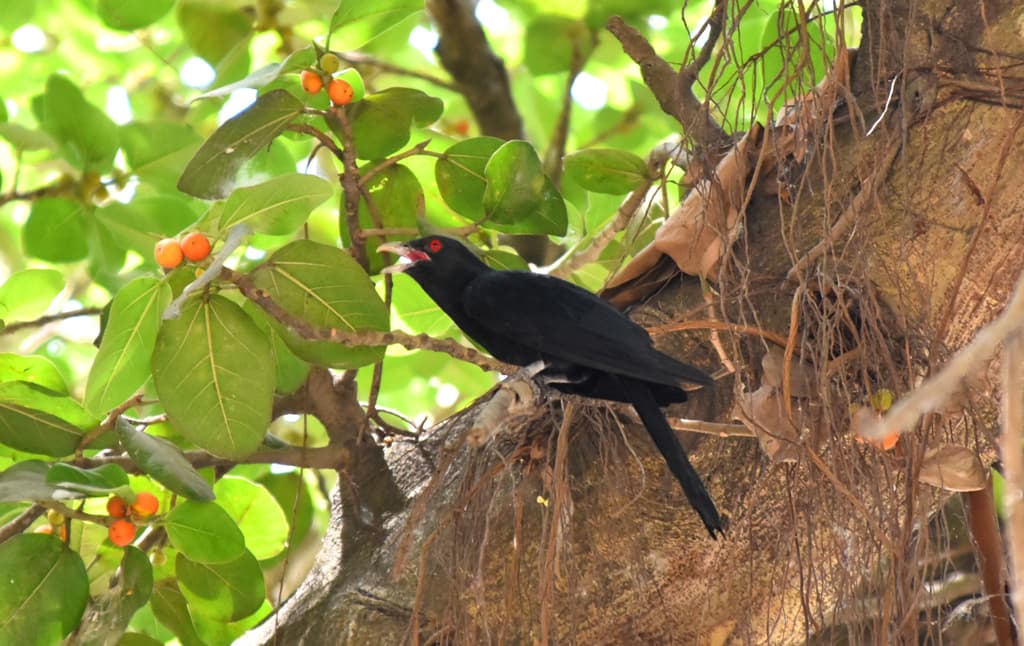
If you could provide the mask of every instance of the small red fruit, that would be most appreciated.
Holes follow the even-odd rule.
[[[453,128],[456,133],[464,136],[468,134],[470,129],[470,125],[469,121],[465,119],[461,119],[455,123]]]
[[[170,270],[180,265],[183,259],[183,252],[179,243],[175,239],[167,238],[160,241],[156,244],[154,254],[159,265]]]
[[[310,94],[315,94],[321,91],[323,87],[323,81],[319,74],[311,70],[303,70],[300,75],[301,83],[305,91]]]
[[[107,501],[106,508],[109,515],[114,518],[122,518],[127,515],[128,507],[125,501],[118,496],[113,496]]]
[[[183,255],[189,260],[193,262],[197,262],[203,260],[209,256],[211,249],[211,244],[208,238],[203,234],[199,232],[193,232],[188,234],[182,239],[181,246]]]
[[[127,520],[121,519],[116,521],[109,527],[108,534],[111,541],[115,545],[123,547],[131,544],[135,537],[137,529],[133,523]]]
[[[342,79],[333,79],[328,86],[328,94],[333,104],[338,105],[345,105],[352,101],[354,94],[352,86],[346,81]]]
[[[139,517],[143,518],[147,518],[157,512],[159,508],[159,500],[151,493],[145,492],[138,493],[135,501],[131,506],[133,513]]]

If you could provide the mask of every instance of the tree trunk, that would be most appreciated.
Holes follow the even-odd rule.
[[[409,501],[405,509],[376,527],[342,521],[341,496],[313,574],[276,616],[244,638],[245,643],[365,644],[428,643],[686,644],[691,643],[802,643],[840,629],[848,642],[915,642],[934,627],[921,620],[926,601],[924,563],[943,546],[928,528],[945,495],[917,480],[927,449],[946,444],[964,445],[991,463],[998,426],[991,369],[968,383],[963,396],[926,419],[888,452],[853,440],[851,406],[869,407],[878,392],[908,393],[1001,311],[1024,265],[1024,86],[1004,52],[1020,52],[1020,11],[1013,3],[867,2],[862,43],[836,102],[815,111],[778,163],[752,171],[739,237],[724,254],[711,293],[696,277],[683,275],[633,314],[649,328],[683,320],[718,321],[719,327],[656,337],[660,348],[704,368],[731,364],[736,372],[670,412],[688,418],[729,422],[738,412],[762,439],[682,434],[695,466],[731,525],[724,540],[710,541],[630,410],[544,393],[526,415],[509,419],[503,431],[481,451],[460,444],[481,402],[433,433],[419,446],[390,448],[389,465]],[[780,335],[799,364],[789,372],[789,387],[779,386],[766,356],[773,345],[755,329]],[[763,386],[769,401],[796,420],[766,429],[764,413],[736,410]],[[807,390],[795,389],[793,374],[810,374]],[[769,127],[767,142],[778,143],[785,133]]]

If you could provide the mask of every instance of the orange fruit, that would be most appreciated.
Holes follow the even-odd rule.
[[[107,501],[106,508],[109,515],[114,518],[122,518],[127,515],[128,507],[124,500],[118,496],[113,496]]]
[[[133,513],[142,518],[146,518],[156,513],[159,508],[159,501],[152,493],[146,492],[140,492],[137,496],[135,501],[131,506]]]
[[[345,105],[352,101],[354,94],[352,86],[346,81],[342,79],[333,79],[328,86],[328,94],[333,104],[338,105]]]
[[[183,254],[189,261],[196,262],[203,260],[209,256],[211,249],[211,244],[208,238],[203,234],[199,232],[193,232],[188,234],[182,239],[181,248]]]
[[[156,244],[154,254],[159,265],[170,270],[180,265],[183,259],[183,252],[181,247],[177,240],[169,238],[161,240]]]
[[[127,520],[121,519],[111,524],[109,528],[108,533],[111,542],[118,546],[122,547],[131,544],[135,537],[137,529],[133,523]]]
[[[303,70],[300,75],[301,83],[305,91],[310,94],[317,94],[323,87],[323,81],[319,74],[311,70]]]

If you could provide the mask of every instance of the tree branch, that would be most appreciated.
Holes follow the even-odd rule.
[[[637,30],[629,25],[619,16],[612,16],[605,26],[620,42],[623,50],[639,67],[645,83],[654,95],[663,111],[677,120],[683,128],[685,134],[692,139],[702,148],[717,149],[726,147],[731,139],[711,117],[706,105],[697,99],[692,90],[692,86],[700,69],[713,49],[713,42],[707,44],[694,61],[678,73],[663,59],[659,57],[645,37]],[[715,10],[706,26],[716,38],[724,20],[724,0],[718,0]]]
[[[422,349],[445,353],[453,357],[476,365],[486,370],[498,371],[507,374],[513,374],[519,369],[489,357],[473,349],[449,340],[437,339],[424,334],[411,335],[398,331],[383,332],[370,330],[352,331],[333,328],[317,328],[300,318],[293,315],[271,299],[267,293],[257,287],[247,275],[223,267],[220,277],[235,284],[242,294],[254,302],[277,320],[287,326],[304,339],[313,340],[327,340],[349,346],[382,346],[398,344],[409,349]]]
[[[525,138],[522,120],[513,102],[507,72],[503,62],[491,49],[482,28],[474,15],[475,3],[468,0],[427,0],[426,7],[441,34],[435,51],[442,65],[452,77],[458,90],[465,98],[483,134],[507,140]]]
[[[31,321],[16,322],[6,326],[0,330],[0,335],[7,335],[25,329],[43,326],[52,322],[83,316],[94,316],[102,313],[103,308],[97,307],[88,307],[76,310],[49,315],[40,317]]]

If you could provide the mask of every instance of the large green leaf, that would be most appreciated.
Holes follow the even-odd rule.
[[[13,502],[54,499],[63,500],[84,497],[76,492],[60,489],[48,483],[46,478],[50,468],[48,464],[38,460],[27,460],[13,465],[0,473],[0,502]]]
[[[150,362],[161,320],[161,314],[172,299],[171,288],[164,282],[150,277],[140,277],[130,283],[116,295],[112,302],[99,351],[88,376],[85,401],[88,408],[98,414],[103,414],[129,399],[146,382],[150,374]]]
[[[243,458],[259,446],[270,422],[274,380],[274,365],[268,338],[238,306],[221,296],[190,299],[183,308],[180,317],[164,322],[160,328],[152,360],[154,386],[171,422],[180,433],[196,445],[216,455],[229,458]]]
[[[343,331],[374,330],[383,331],[387,329],[387,311],[365,272],[348,254],[337,248],[308,241],[296,241],[279,250],[252,274],[254,282],[289,313],[317,328],[336,328]],[[329,341],[312,341],[303,339],[293,331],[278,326],[290,348],[299,356],[309,361],[334,368],[351,368],[372,363],[383,357],[384,347],[349,347]]]
[[[99,420],[87,412],[76,402],[69,397],[58,395],[25,382],[8,382],[0,384],[0,442],[18,450],[60,457],[72,453],[81,441],[83,431],[97,425]]]
[[[22,381],[30,383],[58,394],[68,394],[68,389],[63,377],[53,362],[44,357],[35,355],[21,355],[10,353],[0,353],[0,382],[13,381]]]
[[[114,464],[103,465],[92,469],[86,469],[65,463],[57,463],[52,466],[46,476],[47,483],[64,490],[73,491],[88,496],[105,496],[115,492],[120,488],[128,485],[128,476],[122,467]]]
[[[272,494],[263,486],[245,478],[229,475],[219,479],[214,488],[218,502],[237,523],[244,536],[247,549],[260,561],[274,556],[283,550],[288,539],[289,525],[287,516]]]
[[[253,17],[243,11],[241,3],[223,2],[209,2],[205,0],[184,0],[178,3],[177,19],[188,46],[215,68],[218,84],[229,83],[245,76],[250,66],[249,45],[253,30]]]
[[[547,14],[542,14],[532,21],[525,31],[525,62],[531,73],[535,76],[568,71],[575,55],[584,62],[590,55],[597,43],[597,39],[585,22],[566,17]]]
[[[165,528],[172,545],[195,562],[204,563],[226,563],[241,557],[246,550],[243,535],[234,521],[220,506],[212,502],[197,502],[187,501],[176,506],[165,518]]]
[[[475,221],[482,220],[484,213],[482,201],[487,182],[483,172],[491,156],[504,142],[500,139],[493,137],[475,137],[457,143],[445,150],[435,167],[435,175],[438,188],[447,205],[461,215]]]
[[[415,228],[417,224],[417,212],[423,200],[423,190],[414,173],[402,164],[396,164],[379,172],[370,178],[365,187],[373,203],[373,210],[369,208],[366,200],[360,197],[358,217],[361,228]],[[364,240],[370,267],[369,271],[374,274],[389,263],[375,249],[384,242],[386,238],[379,236],[369,236]],[[343,243],[347,246],[351,244],[349,228],[345,221],[346,216],[343,212],[339,217]]]
[[[31,320],[44,314],[58,294],[64,289],[65,283],[64,277],[59,271],[51,269],[27,269],[12,274],[0,288],[0,320]]]
[[[29,218],[22,229],[22,237],[25,254],[53,263],[75,262],[84,259],[88,254],[88,246],[85,237],[84,218],[91,209],[85,207],[82,203],[62,198],[41,198],[33,202]]]
[[[179,552],[175,564],[175,570],[181,591],[196,614],[222,621],[236,621],[257,611],[262,604],[265,596],[265,585],[262,571],[256,559],[247,549],[237,559],[222,563],[197,563]]]
[[[186,601],[179,589],[174,579],[163,579],[154,585],[151,603],[154,616],[177,636],[183,646],[206,646],[197,633]]]
[[[332,186],[323,179],[309,174],[292,173],[273,178],[263,183],[234,190],[221,207],[219,224],[223,230],[242,223],[248,224],[254,232],[272,235],[286,235],[294,233],[305,221],[312,210],[330,197],[333,191]]]
[[[151,122],[131,122],[120,127],[121,144],[130,170],[144,180],[163,184],[176,182],[182,171],[203,140],[192,128],[185,124],[161,121]]]
[[[443,110],[443,102],[418,90],[400,87],[393,87],[367,96],[361,101],[350,106],[350,116],[357,155],[360,159],[379,160],[402,148],[410,139],[412,126],[427,126],[439,118]],[[337,120],[329,119],[332,129],[338,132]]]
[[[118,438],[131,459],[147,474],[173,492],[195,500],[204,501],[213,500],[215,496],[212,487],[192,465],[177,446],[166,440],[134,429],[123,418],[119,418],[116,425]]]
[[[177,185],[181,191],[205,199],[218,199],[226,197],[234,186],[236,175],[244,163],[269,145],[303,109],[303,103],[284,90],[274,90],[259,97],[255,103],[220,126],[200,148],[185,169]]]
[[[611,194],[626,194],[643,184],[648,173],[647,165],[642,158],[628,151],[613,149],[586,149],[566,156],[563,161],[565,178],[570,179],[589,191]]]
[[[380,35],[413,13],[424,10],[423,2],[416,0],[340,0],[336,9],[331,18],[329,32],[331,38],[344,43],[344,49],[352,50],[360,47],[373,38]]]
[[[42,126],[57,142],[65,159],[74,166],[82,170],[103,173],[111,168],[119,146],[118,129],[105,112],[87,101],[78,87],[66,77],[54,74],[47,79],[43,100],[43,113]]]
[[[0,544],[0,602],[0,634],[8,644],[47,646],[58,643],[77,626],[89,600],[89,582],[84,563],[77,553],[68,549],[57,537],[41,534],[22,534]]]
[[[534,148],[525,141],[509,141],[504,144],[492,155],[485,168],[485,176],[488,183],[483,195],[483,202],[487,225],[506,233],[526,233],[564,235],[568,225],[568,217],[564,201],[550,179],[544,174],[541,162]]]
[[[114,29],[126,31],[131,31],[145,27],[157,21],[174,6],[176,0],[98,0],[97,13],[106,25]]]
[[[136,251],[146,262],[155,266],[154,249],[155,243],[163,238],[176,235],[197,221],[197,215],[193,210],[190,201],[180,195],[163,194],[137,198],[126,204],[114,202],[94,211],[96,225],[104,229],[112,241],[123,248]]]

